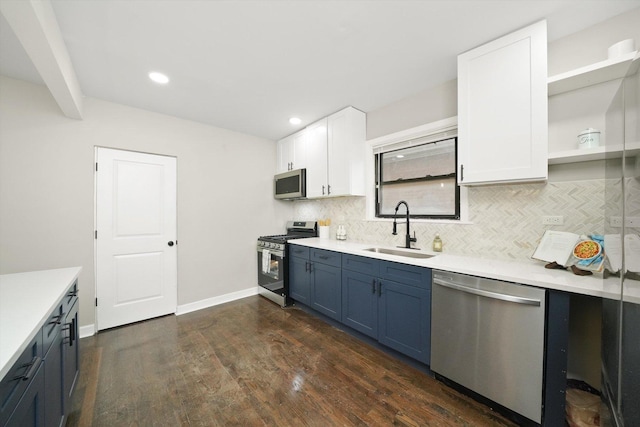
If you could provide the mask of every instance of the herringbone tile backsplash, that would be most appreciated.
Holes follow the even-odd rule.
[[[620,181],[597,180],[531,184],[481,186],[469,188],[469,224],[411,222],[411,234],[415,229],[417,236],[417,247],[430,249],[435,234],[439,233],[444,243],[444,252],[488,258],[511,260],[524,260],[530,258],[540,238],[546,229],[552,229],[584,234],[612,232],[605,229],[605,208],[607,217],[620,214],[621,198],[619,188]],[[296,219],[312,220],[331,218],[331,238],[335,238],[335,231],[338,225],[346,225],[348,240],[382,245],[395,246],[404,244],[404,223],[398,226],[398,235],[393,237],[391,220],[366,220],[366,199],[362,197],[342,197],[338,198],[295,202],[294,215]],[[562,226],[541,225],[543,215],[561,215],[565,218]]]

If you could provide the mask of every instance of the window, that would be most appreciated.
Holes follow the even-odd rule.
[[[408,203],[412,218],[448,219],[460,219],[460,190],[456,179],[457,161],[456,157],[457,137],[421,143],[416,141],[403,148],[386,147],[375,154],[376,184],[375,200],[376,217],[394,217],[396,204],[402,199]]]

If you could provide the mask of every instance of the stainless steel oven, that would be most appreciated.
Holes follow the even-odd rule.
[[[284,284],[285,262],[285,244],[269,242],[259,240],[257,247],[258,282],[260,294],[268,298],[284,307],[286,304],[286,294]]]
[[[287,256],[288,248],[287,241],[289,240],[310,237],[317,237],[317,225],[315,221],[289,221],[287,224],[287,234],[280,235],[264,236],[259,237],[257,243],[257,271],[259,290],[260,294],[283,307],[288,305],[292,302],[289,296],[288,275],[288,263]]]

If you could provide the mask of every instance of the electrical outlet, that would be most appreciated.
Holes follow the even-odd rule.
[[[542,220],[543,225],[563,225],[563,216],[544,216],[543,215]]]
[[[618,216],[614,216],[610,218],[610,226],[613,227],[622,227],[622,217]]]
[[[640,227],[640,217],[626,217],[625,220],[625,226],[628,227],[636,228]],[[614,216],[610,218],[610,226],[613,227],[622,227],[622,217],[618,216]]]
[[[629,227],[636,228],[640,227],[640,217],[626,217],[625,222],[626,227]]]

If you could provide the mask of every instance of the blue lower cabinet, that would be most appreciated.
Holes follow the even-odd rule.
[[[378,308],[377,277],[355,271],[346,270],[342,269],[342,323],[360,332],[373,338],[377,339],[378,335]]]
[[[289,296],[295,300],[306,305],[310,305],[310,282],[311,278],[309,270],[310,268],[310,263],[308,258],[294,256],[290,258],[289,267]]]
[[[379,283],[380,289],[380,294],[378,318],[378,341],[383,344],[426,364],[430,364],[430,290],[424,289],[382,279]]]
[[[427,268],[314,248],[308,249],[292,244],[289,266],[289,294],[295,300],[376,340],[382,344],[426,364],[430,364],[431,282],[431,270]]]
[[[61,303],[57,305],[45,320],[44,325],[40,328],[5,376],[0,379],[0,427],[29,426],[58,427],[65,424],[67,415],[70,411],[70,400],[79,372],[78,312],[77,281],[71,287]]]
[[[339,267],[323,264],[315,261],[312,265],[311,296],[311,307],[333,319],[340,321],[341,317],[342,281],[341,270]]]
[[[342,323],[379,341],[380,343],[426,364],[430,364],[431,283],[431,270],[427,268],[374,259],[355,255],[343,254],[343,306]]]

